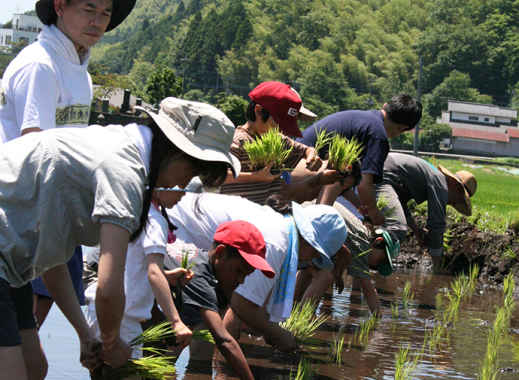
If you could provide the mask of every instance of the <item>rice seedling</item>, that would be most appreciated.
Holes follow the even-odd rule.
[[[409,308],[410,303],[412,302],[414,298],[414,294],[411,290],[411,283],[408,281],[406,281],[403,291],[402,296],[402,301],[403,307],[406,311],[407,312]]]
[[[183,250],[182,253],[181,268],[183,268],[187,270],[189,270],[192,268],[193,264],[189,262],[189,251],[185,250]]]
[[[398,319],[399,317],[399,305],[397,303],[393,303],[391,304],[391,308],[392,318],[394,319]]]
[[[291,332],[296,339],[304,343],[310,339],[315,333],[318,328],[327,320],[327,316],[315,316],[315,304],[311,301],[304,302],[296,302],[288,319],[280,323],[281,327]]]
[[[378,318],[376,314],[372,314],[367,320],[360,323],[359,328],[355,333],[353,337],[353,341],[354,341],[361,346],[365,346],[367,344],[369,337],[371,331],[375,328]]]
[[[170,379],[175,372],[175,363],[173,359],[169,357],[165,356],[146,356],[139,359],[133,359],[129,365],[133,371],[131,373],[147,379],[158,379],[156,380]]]
[[[215,344],[214,338],[213,337],[210,331],[206,329],[202,329],[204,330],[197,330],[193,331],[193,334],[192,339],[203,341],[210,343]]]
[[[395,371],[394,380],[404,380],[409,379],[411,374],[416,368],[420,355],[421,354],[415,355],[414,360],[409,360],[410,348],[409,346],[404,347],[402,345],[399,350],[395,355],[395,361],[396,359],[395,367]]]
[[[158,379],[166,379],[175,372],[174,359],[173,357],[166,355],[167,350],[157,348],[153,347],[153,343],[157,343],[175,336],[175,332],[172,327],[170,322],[166,321],[147,329],[129,343],[130,347],[135,347],[142,345],[141,351],[151,354],[138,359],[131,359],[128,364],[117,370],[118,378],[123,378],[127,376],[134,375],[142,376],[143,378]],[[215,344],[214,340],[209,330],[195,330],[193,333],[193,339],[205,341]]]
[[[318,154],[320,150],[331,142],[333,138],[332,133],[327,131],[324,129],[320,129],[316,134],[316,141],[314,145],[314,148]]]
[[[135,347],[141,345],[147,345],[171,338],[175,336],[175,332],[172,327],[170,321],[165,321],[149,328],[145,330],[138,336],[129,342],[130,347]]]
[[[272,164],[272,168],[281,170],[285,161],[286,161],[292,151],[292,147],[287,147],[285,143],[282,135],[277,128],[269,130],[265,133],[258,137],[254,141],[246,142],[243,146],[248,155],[251,165],[254,169],[258,170]]]
[[[291,379],[298,380],[308,380],[312,379],[313,373],[313,372],[310,360],[303,356],[299,362],[298,365],[297,372],[295,376],[293,378],[291,373]]]
[[[512,273],[509,273],[505,278],[503,284],[503,306],[498,309],[495,319],[487,339],[487,348],[480,374],[480,380],[496,380],[499,373],[498,362],[498,354],[499,346],[505,341],[504,337],[508,334],[508,330],[512,313],[515,307],[515,303],[513,297],[515,286]]]
[[[358,160],[363,150],[363,145],[354,138],[350,140],[347,139],[338,135],[335,135],[330,143],[328,167],[339,171],[340,172],[349,172],[353,163]]]
[[[381,211],[385,218],[390,218],[394,215],[395,211],[395,207],[389,207],[389,203],[387,199],[383,196],[380,196],[377,200],[376,207]]]
[[[343,333],[340,331],[335,335],[334,336],[334,341],[333,339],[330,355],[333,361],[339,366],[342,364],[342,355],[344,344],[345,337]]]

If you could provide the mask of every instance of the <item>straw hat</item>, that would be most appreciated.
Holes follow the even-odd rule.
[[[131,12],[135,4],[136,0],[113,0],[113,8],[110,22],[106,30],[107,32],[118,26]],[[56,24],[57,16],[54,6],[54,0],[38,0],[35,7],[37,15],[43,24],[47,25]]]
[[[209,104],[169,97],[161,101],[159,113],[157,113],[142,107],[134,107],[148,114],[155,122],[169,140],[180,149],[192,157],[206,161],[216,161],[228,164],[236,178],[239,174],[241,166],[239,160],[229,152],[235,130],[235,126],[222,111]]]
[[[456,185],[457,191],[462,193],[464,198],[463,203],[457,203],[453,205],[456,210],[465,215],[470,216],[471,214],[471,204],[470,197],[472,197],[476,191],[477,187],[477,182],[474,176],[471,172],[463,170],[458,171],[454,174],[447,169],[441,165],[438,165],[438,168],[442,174],[449,178],[453,180]]]

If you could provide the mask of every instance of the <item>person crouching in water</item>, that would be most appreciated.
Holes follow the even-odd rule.
[[[182,320],[192,329],[207,328],[211,333],[218,349],[223,355],[234,370],[240,379],[250,380],[254,378],[239,344],[227,330],[221,317],[227,308],[234,290],[256,269],[260,270],[266,277],[271,278],[275,277],[275,272],[265,259],[266,251],[266,245],[262,234],[254,225],[242,220],[235,220],[220,224],[216,230],[213,239],[213,246],[211,250],[207,251],[197,248],[193,245],[189,245],[194,253],[190,262],[195,276],[182,290],[181,300],[182,304],[178,306]],[[181,241],[180,246],[175,243],[172,248],[174,257],[174,263],[178,266],[179,254],[184,251]],[[190,354],[196,356],[197,351],[193,341]]]

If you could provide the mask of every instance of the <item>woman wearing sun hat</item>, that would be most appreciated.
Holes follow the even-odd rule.
[[[54,129],[21,137],[3,145],[0,156],[0,379],[44,378],[44,355],[41,350],[32,314],[32,299],[29,281],[41,274],[52,296],[78,334],[81,346],[81,363],[90,368],[97,366],[99,355],[108,364],[117,367],[125,363],[129,356],[129,348],[119,339],[119,327],[124,306],[123,279],[125,258],[128,242],[140,234],[146,223],[153,190],[161,190],[157,200],[162,207],[172,207],[179,199],[178,192],[163,191],[175,186],[185,187],[193,176],[200,176],[204,184],[211,186],[221,184],[229,168],[238,176],[240,164],[229,152],[234,130],[232,122],[220,111],[210,105],[173,98],[162,100],[159,113],[146,111],[150,118],[148,125],[139,125]],[[96,302],[102,345],[97,349],[74,293],[66,265],[75,247],[81,244],[90,246],[100,242],[99,276]]]
[[[92,81],[87,70],[89,62],[90,49],[103,35],[105,31],[114,29],[132,10],[136,1],[106,0],[38,0],[35,7],[37,16],[44,25],[36,41],[22,50],[11,62],[5,71],[0,88],[0,142],[6,142],[25,134],[53,128],[74,127],[84,127],[88,125],[93,94]],[[32,282],[35,298],[35,313],[38,325],[41,326],[53,302],[40,277]],[[75,252],[68,264],[76,293],[80,302],[84,303],[82,275],[83,259],[81,247],[76,247]]]

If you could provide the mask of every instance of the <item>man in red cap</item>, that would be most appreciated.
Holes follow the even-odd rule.
[[[213,248],[207,252],[199,249],[190,244],[187,250],[192,258],[190,262],[195,277],[183,288],[181,300],[175,300],[183,322],[192,329],[200,328],[209,329],[213,336],[216,346],[233,368],[240,379],[254,379],[251,371],[239,345],[226,329],[220,315],[227,307],[232,294],[236,287],[244,282],[245,277],[252,273],[256,269],[260,270],[266,277],[271,278],[275,277],[275,272],[265,259],[266,247],[263,235],[254,225],[242,220],[236,220],[220,224],[216,230],[213,239]],[[186,252],[187,245],[179,241],[172,246],[178,258],[179,251]],[[192,345],[190,353],[192,357],[197,355],[197,348]]]
[[[300,116],[310,118],[317,116],[302,106],[302,101],[298,93],[288,85],[280,82],[268,81],[260,84],[249,93],[251,100],[246,113],[247,121],[244,125],[237,127],[234,136],[231,153],[240,159],[242,169],[240,175],[236,178],[229,176],[221,191],[226,194],[240,195],[252,201],[263,204],[269,195],[279,192],[285,182],[280,176],[271,173],[271,165],[256,171],[252,166],[244,147],[244,143],[252,141],[273,128],[278,128],[284,135],[284,141],[287,147],[292,147],[292,151],[284,164],[284,168],[293,169],[301,159],[306,159],[308,168],[314,172],[321,167],[322,163],[314,148],[296,142],[288,136],[301,136],[297,121]]]

